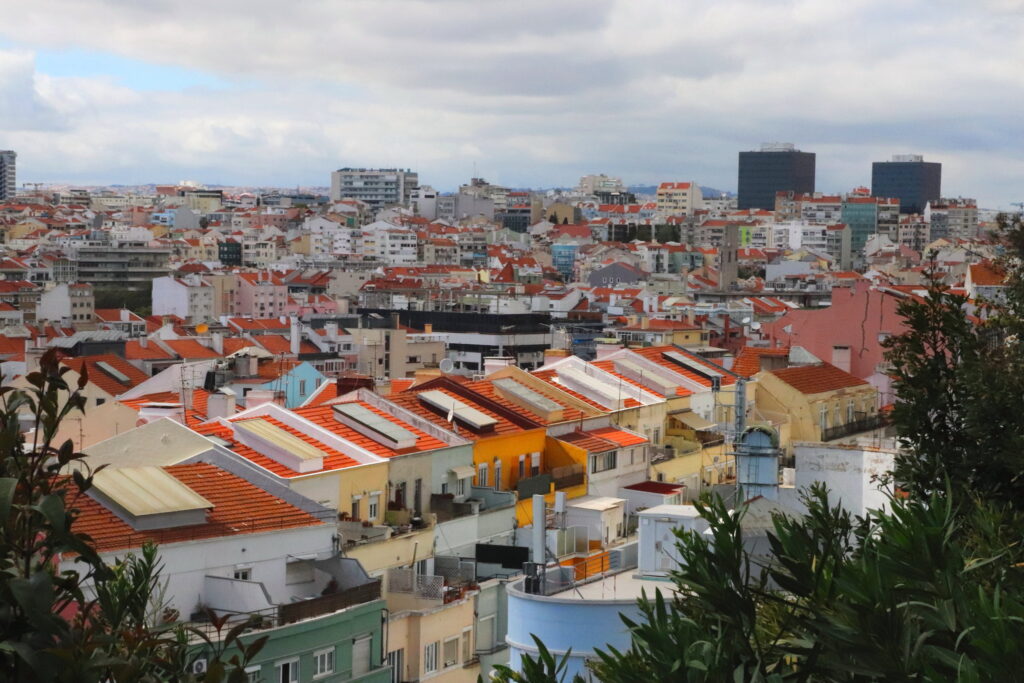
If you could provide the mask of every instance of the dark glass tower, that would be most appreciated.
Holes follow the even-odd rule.
[[[891,162],[873,162],[872,167],[872,177],[871,194],[875,197],[891,197],[900,199],[900,214],[923,213],[927,203],[937,201],[941,196],[941,163],[933,162],[924,162],[920,155],[895,155]]]
[[[774,210],[776,193],[780,191],[792,191],[798,193],[813,193],[815,189],[815,154],[796,150],[791,143],[765,143],[759,151],[740,152],[739,157],[738,188],[738,209],[758,208],[768,210]]]

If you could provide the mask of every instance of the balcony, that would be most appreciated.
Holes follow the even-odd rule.
[[[822,430],[821,440],[825,442],[831,441],[842,438],[849,435],[875,430],[883,427],[887,424],[885,418],[882,414],[873,414],[857,418],[844,424],[826,428]],[[857,415],[863,415],[863,413],[857,413]]]

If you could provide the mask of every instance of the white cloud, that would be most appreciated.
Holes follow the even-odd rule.
[[[716,2],[637,0],[479,2],[474,0],[308,1],[285,6],[264,0],[195,2],[88,0],[35,0],[0,27],[0,36],[21,47],[0,55],[0,145],[19,149],[23,178],[135,182],[199,176],[210,182],[326,184],[329,169],[348,164],[412,166],[435,187],[450,188],[467,178],[475,161],[481,174],[512,184],[571,184],[583,172],[610,172],[639,183],[681,177],[724,188],[735,187],[735,153],[766,140],[789,140],[818,153],[819,188],[836,192],[870,181],[870,162],[900,152],[919,152],[946,163],[944,189],[995,204],[1014,202],[1021,182],[1022,130],[1015,114],[1024,103],[1020,1],[990,0],[987,5],[939,2],[721,0]],[[70,48],[115,54],[138,62],[185,67],[217,76],[229,86],[139,93],[119,85],[114,77],[53,78],[33,72],[31,51]]]

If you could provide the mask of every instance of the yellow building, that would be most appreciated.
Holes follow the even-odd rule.
[[[781,445],[789,452],[791,441],[830,441],[847,435],[870,430],[880,426],[877,410],[878,392],[871,384],[827,363],[814,364],[760,372],[757,376],[756,404],[764,410],[787,416],[789,424],[789,440],[784,440]]]

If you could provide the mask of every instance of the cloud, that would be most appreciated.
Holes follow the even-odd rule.
[[[0,27],[0,37],[19,47],[0,54],[0,145],[18,148],[24,178],[136,182],[198,176],[209,182],[256,184],[326,184],[330,169],[349,164],[414,166],[425,182],[450,190],[473,172],[513,185],[569,185],[582,173],[608,172],[636,182],[691,178],[721,188],[735,187],[736,153],[767,140],[788,140],[818,154],[818,188],[840,192],[870,181],[870,162],[910,151],[947,163],[944,189],[1001,206],[1018,200],[1024,135],[1016,113],[1024,104],[1024,73],[1016,57],[1024,47],[1020,1],[991,0],[985,5],[926,1],[723,0],[716,2],[645,0],[523,0],[511,4],[466,0],[309,0],[286,7],[263,0],[200,2],[89,0],[35,0]],[[142,65],[172,66],[208,75],[214,86],[160,90],[158,68],[144,91],[128,87],[115,76],[59,77],[33,72],[32,51],[97,51]]]

